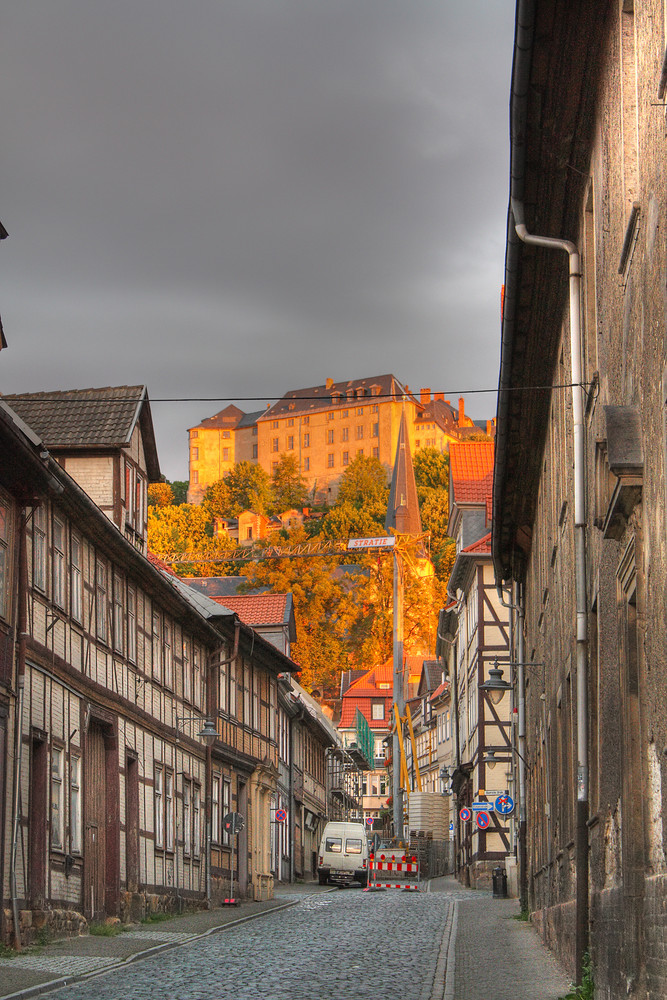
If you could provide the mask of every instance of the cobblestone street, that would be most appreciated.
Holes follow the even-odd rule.
[[[567,992],[568,980],[528,923],[517,921],[517,900],[493,900],[489,893],[462,888],[452,877],[435,879],[420,893],[389,892],[368,894],[357,888],[342,890],[282,886],[273,908],[244,915],[243,911],[213,911],[170,921],[152,929],[137,927],[114,938],[84,937],[54,944],[30,954],[0,960],[0,997],[25,997],[57,986],[69,977],[86,976],[48,994],[55,1000],[196,1000],[368,1000],[391,996],[401,1000],[487,1000],[557,1000]],[[159,954],[146,954],[151,948],[162,949]]]
[[[366,893],[353,889],[310,895],[291,908],[236,927],[90,981],[73,985],[50,995],[58,1000],[119,1000],[146,1000],[165,997],[198,1000],[233,997],[237,1000],[317,999],[322,1000],[369,1000],[384,996],[399,996],[404,1000],[430,1000],[439,948],[452,902],[441,894]]]

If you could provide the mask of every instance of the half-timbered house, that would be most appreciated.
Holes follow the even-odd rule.
[[[259,898],[272,894],[270,812],[277,776],[277,674],[289,671],[293,663],[226,608],[200,597],[145,555],[145,520],[142,512],[128,526],[128,504],[152,472],[144,457],[154,453],[151,422],[136,411],[132,433],[111,446],[103,464],[112,486],[99,480],[97,497],[111,495],[113,506],[104,511],[80,483],[95,491],[84,460],[76,462],[77,483],[40,437],[5,401],[0,401],[0,676],[1,821],[2,933],[18,944],[45,923],[57,931],[107,916],[138,917],[150,910],[207,904],[227,889],[233,846],[239,890]],[[245,814],[246,826],[232,846],[223,821],[229,810]],[[149,405],[143,393],[134,409]],[[131,494],[124,473],[131,467]],[[126,451],[136,458],[136,465],[125,461]],[[208,729],[211,746],[201,742]]]
[[[514,772],[511,727],[510,684],[497,672],[495,691],[485,686],[495,677],[490,671],[507,671],[509,659],[508,610],[497,593],[491,555],[490,512],[494,455],[494,443],[490,442],[453,443],[450,447],[450,507],[449,530],[456,543],[457,555],[448,586],[449,595],[456,602],[453,614],[447,615],[441,624],[452,631],[448,639],[454,644],[452,681],[456,691],[459,762],[453,777],[453,787],[457,796],[458,848],[458,870],[461,877],[474,886],[490,884],[491,869],[513,852],[510,824],[493,810],[494,799],[512,785]],[[472,806],[475,801],[489,801],[488,827],[478,823],[474,815],[466,821],[460,820],[460,808]],[[499,763],[488,762],[489,752],[497,756]]]

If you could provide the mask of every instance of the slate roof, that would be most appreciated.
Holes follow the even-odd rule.
[[[262,421],[279,417],[331,409],[333,406],[344,408],[364,402],[370,402],[375,398],[386,399],[399,398],[406,393],[412,401],[418,403],[417,399],[391,374],[332,383],[329,387],[322,385],[289,391],[271,407],[263,412],[257,420]],[[346,394],[348,390],[353,390],[355,394],[351,399]],[[363,395],[357,397],[355,393],[363,389]],[[343,394],[340,399],[335,398],[335,393]]]
[[[424,405],[424,409],[416,415],[415,422],[418,428],[422,423],[436,423],[442,430],[452,432],[458,432],[458,410],[448,402],[437,398],[430,401]]]
[[[450,471],[455,504],[487,504],[487,498],[492,494],[494,461],[494,442],[490,441],[476,442],[455,442],[450,445]]]
[[[218,428],[231,429],[252,426],[256,423],[258,418],[263,414],[263,410],[246,413],[234,404],[230,404],[210,417],[204,418],[199,424],[187,429],[192,430],[197,428],[214,429]]]
[[[405,409],[402,410],[395,460],[393,470],[385,524],[387,530],[393,529],[399,533],[418,535],[422,533],[422,528],[413,465],[410,449]]]
[[[203,578],[185,577],[183,578],[190,587],[211,598],[215,598],[236,595],[239,587],[248,583],[247,577],[241,576],[233,576],[231,577],[207,577]],[[268,592],[270,588],[265,587],[253,589],[252,593],[256,594]]]
[[[146,387],[141,385],[62,390],[22,394],[11,394],[3,397],[17,414],[40,436],[49,450],[83,451],[93,449],[117,449],[128,446],[137,422],[141,422],[148,474],[151,481],[160,480],[160,473],[151,414]]]

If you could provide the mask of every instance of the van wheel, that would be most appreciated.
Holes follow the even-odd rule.
[[[366,888],[368,884],[368,875],[361,877],[359,881],[362,888]]]
[[[328,876],[325,874],[319,874],[318,877],[319,883],[320,885],[324,885],[328,884]]]

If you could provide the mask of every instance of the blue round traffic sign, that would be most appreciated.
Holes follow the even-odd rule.
[[[276,812],[276,822],[285,822],[287,817],[286,811],[283,809],[278,809]]]
[[[462,807],[459,814],[460,818],[463,822],[468,822],[471,817],[471,810],[467,807]]]
[[[498,795],[495,801],[495,811],[503,815],[509,815],[514,809],[514,800],[508,794]]]
[[[490,823],[490,817],[489,813],[483,811],[479,811],[475,817],[477,826],[481,830],[486,830]]]

